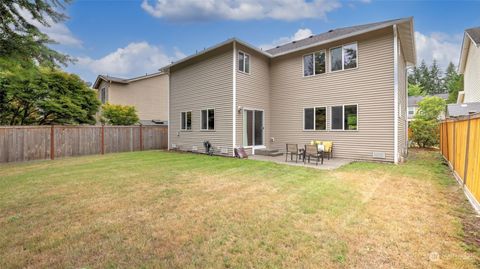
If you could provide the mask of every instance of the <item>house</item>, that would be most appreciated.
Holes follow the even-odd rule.
[[[464,75],[464,91],[459,94],[458,103],[467,103],[480,102],[480,27],[472,28],[465,30],[464,34],[459,65],[459,73]]]
[[[202,150],[204,141],[208,140],[221,154],[232,155],[236,147],[243,146],[249,154],[255,154],[255,150],[284,150],[286,143],[306,144],[313,140],[329,140],[334,142],[334,156],[362,160],[375,160],[398,163],[407,151],[407,66],[415,64],[416,54],[414,41],[413,18],[405,18],[336,29],[264,51],[236,38],[232,38],[160,69],[170,75],[169,106],[169,149],[192,150]]]
[[[129,79],[125,79],[102,75],[98,76],[92,87],[98,91],[98,97],[103,104],[107,103],[125,105],[135,106],[141,123],[146,125],[163,124],[168,124],[168,91],[169,83],[168,74],[161,72],[155,73]]]
[[[415,115],[418,111],[418,103],[424,99],[426,97],[424,96],[409,96],[408,99],[408,120],[409,122],[413,120]],[[448,94],[435,94],[437,95],[432,95],[446,100],[447,100],[449,96]],[[440,120],[446,119],[445,118],[445,114],[443,111],[442,114],[440,116]]]

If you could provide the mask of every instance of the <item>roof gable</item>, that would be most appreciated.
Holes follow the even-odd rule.
[[[159,69],[163,71],[167,70],[171,67],[187,61],[209,52],[213,51],[231,43],[239,43],[266,56],[266,57],[273,58],[323,44],[339,40],[396,25],[402,26],[403,27],[398,27],[399,37],[404,47],[404,52],[407,62],[412,64],[416,64],[416,55],[413,26],[413,17],[405,18],[354,26],[335,29],[321,34],[311,36],[311,37],[285,44],[269,50],[264,51],[256,47],[236,38],[232,38],[204,50],[193,55],[191,55]]]
[[[472,44],[476,47],[480,47],[480,27],[476,27],[476,28],[465,29],[462,45],[460,58],[458,66],[458,73],[463,74],[465,70],[465,65],[467,60],[468,52],[470,48],[471,43]]]

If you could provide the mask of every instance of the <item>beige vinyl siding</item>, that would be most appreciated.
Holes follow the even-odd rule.
[[[168,92],[169,82],[168,75],[165,74],[139,80],[124,84],[112,83],[108,91],[108,99],[111,104],[115,104],[135,106],[140,120],[168,120]]]
[[[270,129],[270,94],[269,59],[252,50],[238,44],[237,45],[237,51],[242,51],[250,55],[250,73],[248,74],[241,72],[237,70],[236,76],[237,94],[237,107],[252,109],[264,110],[264,143],[267,148],[269,147]],[[243,111],[239,113],[237,109],[236,140],[236,146],[243,146]],[[252,153],[250,149],[246,149],[248,154]],[[236,64],[238,65],[238,60]]]
[[[169,125],[170,145],[175,144],[182,150],[192,150],[192,146],[197,146],[199,150],[203,150],[203,141],[209,140],[215,148],[226,147],[232,152],[233,137],[232,133],[233,127],[232,123],[233,97],[233,50],[232,45],[215,51],[191,63],[186,63],[170,70],[170,120]],[[200,131],[201,109],[215,108],[215,131]],[[181,111],[192,111],[192,131],[181,131]]]
[[[465,96],[464,101],[465,103],[474,102],[480,102],[480,47],[476,47],[474,43],[472,42],[469,47],[467,58],[465,66],[464,77],[464,82]]]
[[[303,144],[308,143],[312,140],[330,140],[334,142],[334,155],[338,157],[371,160],[373,151],[385,152],[387,158],[383,161],[393,161],[394,143],[394,120],[394,90],[393,34],[393,30],[389,28],[384,30],[376,31],[365,35],[288,55],[272,60],[271,65],[271,136],[276,140],[270,144],[270,148],[283,149],[286,143],[294,143]],[[358,42],[358,68],[344,71],[332,72],[311,77],[302,77],[302,55],[323,49],[327,50],[327,70],[329,70],[329,48],[347,43]],[[331,106],[349,104],[358,104],[358,131],[330,131]],[[303,131],[303,107],[327,106],[327,131]]]
[[[398,81],[399,85],[398,90],[399,113],[398,118],[398,137],[399,135],[398,146],[399,146],[398,151],[401,156],[405,155],[407,151],[407,115],[408,111],[407,106],[407,91],[408,84],[406,80],[407,79],[406,68],[406,63],[401,42],[398,42],[398,53],[399,51],[398,60]]]

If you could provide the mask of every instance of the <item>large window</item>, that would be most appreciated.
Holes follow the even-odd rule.
[[[312,108],[305,108],[304,111],[304,130],[326,130],[326,107],[316,107]]]
[[[331,130],[357,130],[358,126],[358,105],[345,105],[343,106],[335,106],[331,107]]]
[[[247,73],[250,73],[250,55],[247,54],[241,51],[239,51],[238,56],[238,67],[239,71]]]
[[[351,44],[345,45],[330,49],[331,71],[336,71],[349,69],[357,67],[357,43],[353,43]]]
[[[201,130],[214,130],[215,128],[215,114],[214,109],[206,109],[201,111]]]
[[[321,52],[317,52],[309,54],[303,56],[304,76],[311,76],[325,73],[326,69],[325,58],[325,51],[319,51]]]
[[[192,124],[192,112],[190,111],[186,112],[181,112],[181,130],[191,130]]]

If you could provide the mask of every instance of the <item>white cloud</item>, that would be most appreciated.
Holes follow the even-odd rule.
[[[46,20],[50,27],[45,26],[40,23],[36,20],[34,20],[30,12],[26,10],[21,8],[17,8],[20,14],[30,23],[35,26],[43,33],[49,36],[49,38],[55,41],[60,44],[69,46],[80,47],[82,46],[82,41],[76,38],[72,33],[68,27],[63,23],[55,23],[52,19],[48,18]]]
[[[453,62],[457,66],[459,58],[461,48],[462,36],[461,34],[455,35],[450,35],[443,33],[437,32],[426,35],[419,32],[415,32],[417,55],[418,63],[419,65],[423,59],[427,64],[431,64],[433,61],[435,59],[441,68],[445,70],[449,62]]]
[[[174,56],[168,56],[160,47],[152,45],[146,42],[139,42],[137,43],[131,43],[123,48],[119,48],[115,51],[105,56],[98,59],[93,59],[89,57],[81,57],[77,58],[78,62],[74,64],[77,68],[85,70],[92,75],[105,74],[129,78],[147,73],[152,73],[158,71],[158,69],[170,63],[175,60],[185,57],[185,55],[178,48],[174,48]]]
[[[311,30],[307,28],[302,28],[297,30],[298,31],[293,34],[293,36],[287,37],[282,37],[273,41],[272,43],[260,45],[259,46],[261,49],[266,50],[270,49],[279,45],[282,45],[293,41],[297,41],[302,39],[307,38],[313,34]]]
[[[143,0],[141,7],[147,12],[153,16],[175,21],[192,21],[218,19],[239,20],[262,19],[292,20],[308,18],[325,18],[327,13],[332,11],[341,7],[340,0],[313,0],[309,1],[305,0],[205,0],[201,1],[197,0],[153,0],[152,4],[150,0]]]

